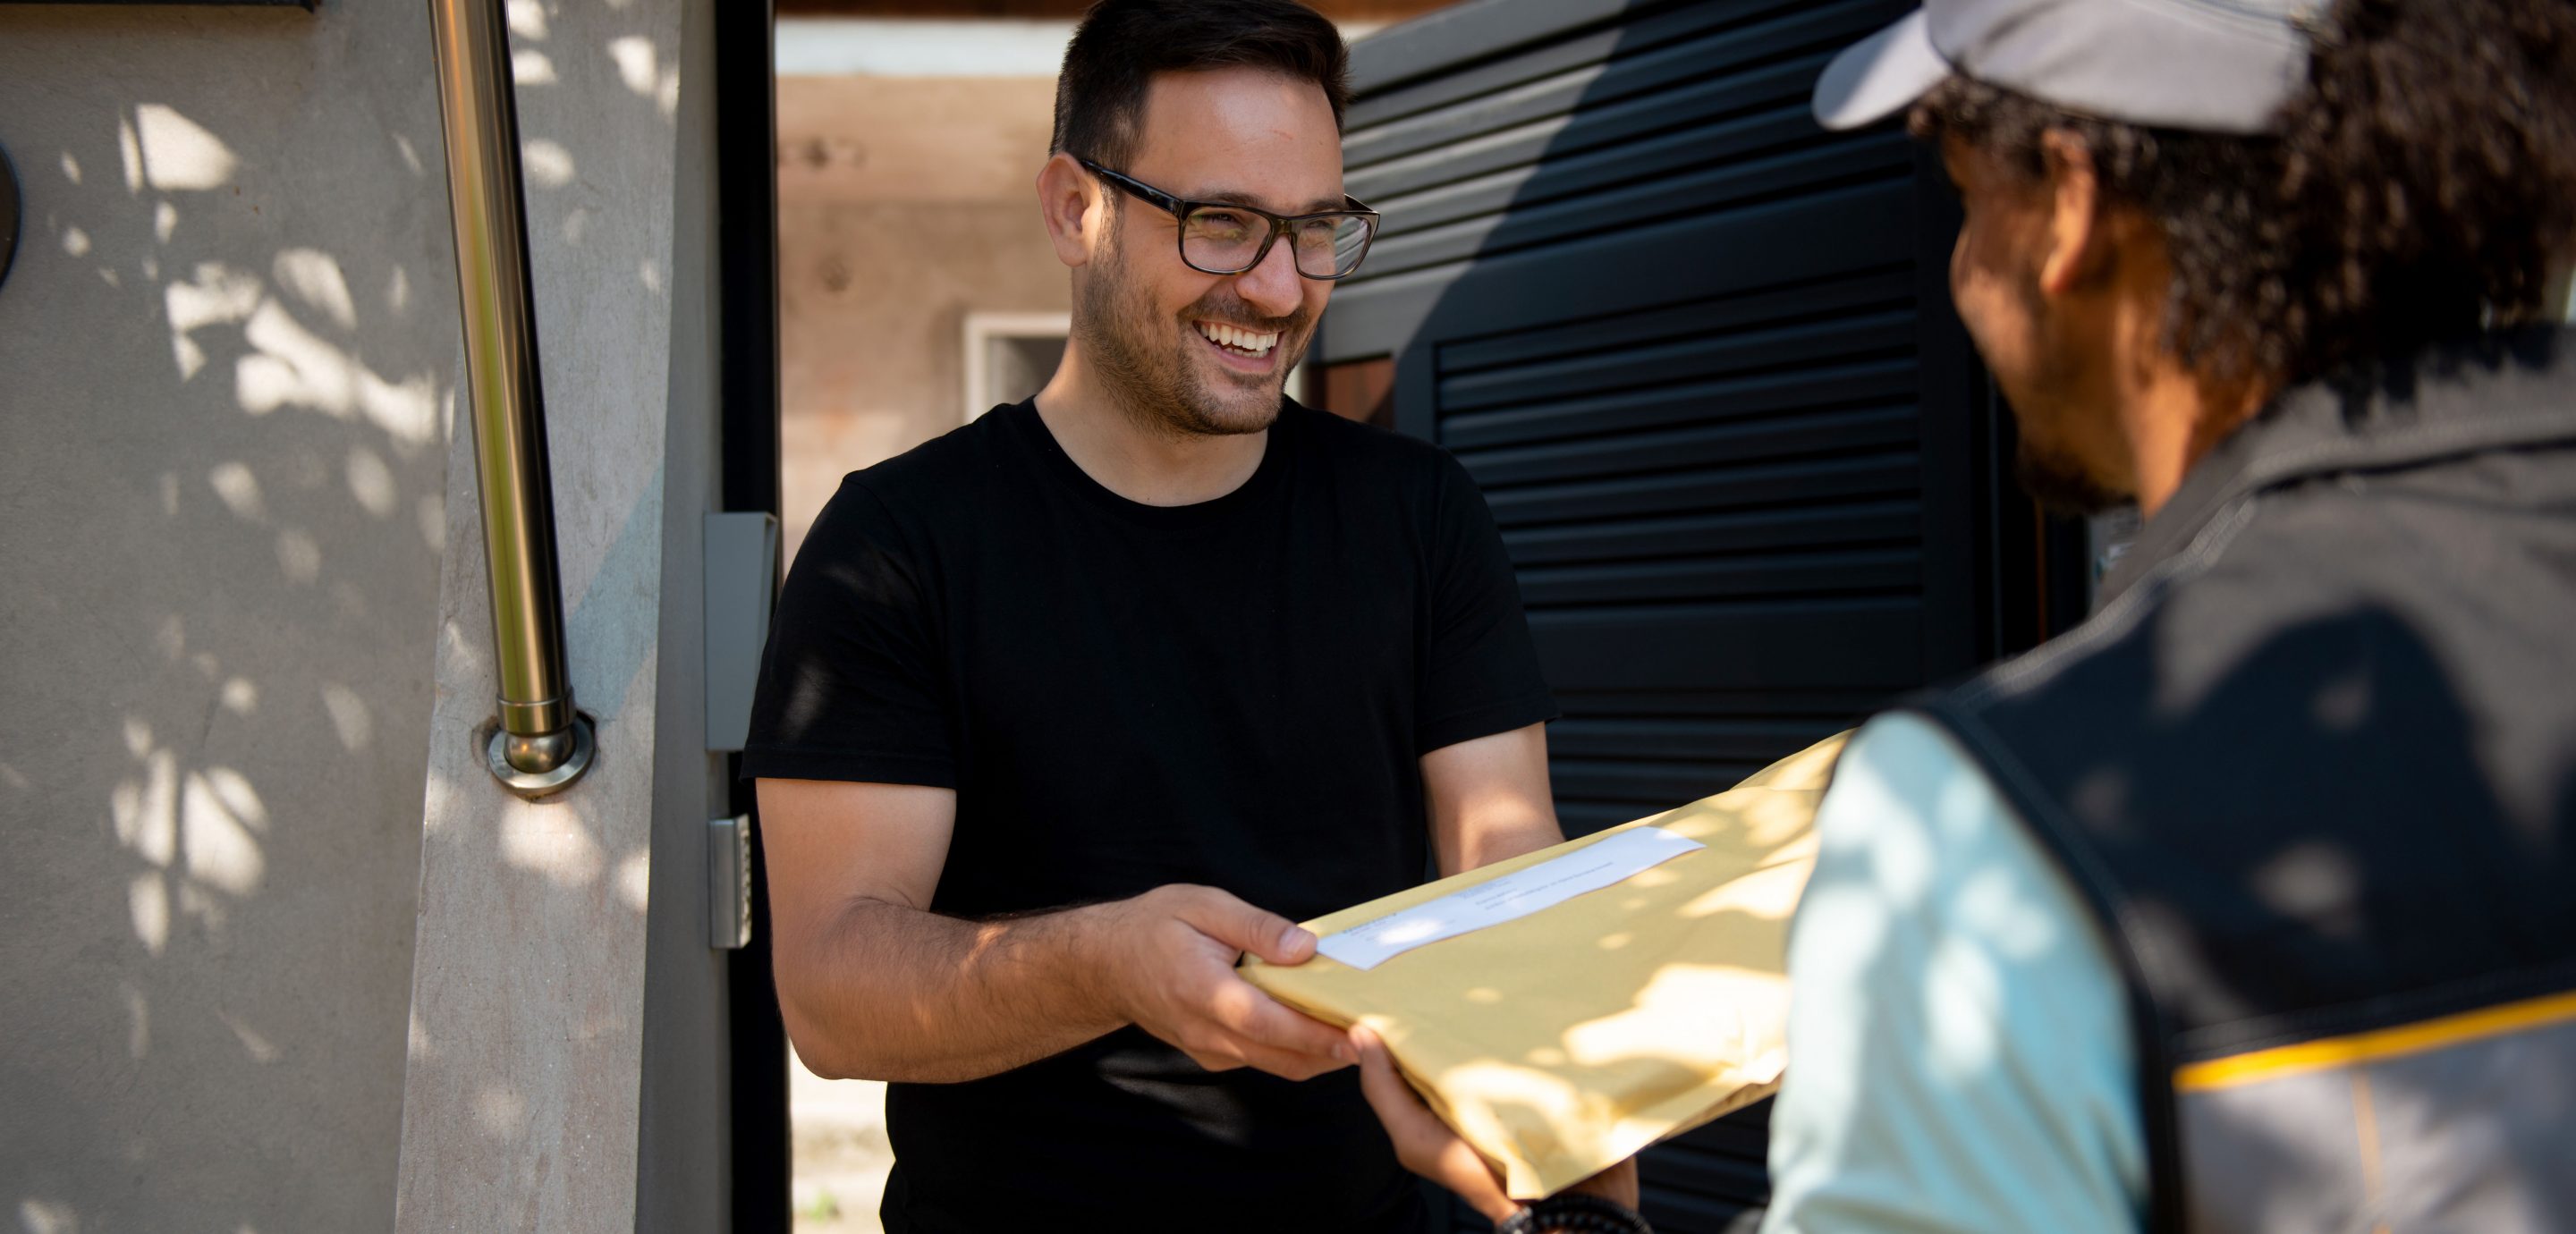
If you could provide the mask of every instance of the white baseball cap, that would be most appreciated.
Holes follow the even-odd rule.
[[[2325,0],[1927,0],[1917,11],[1838,55],[1822,73],[1812,98],[1816,119],[1829,130],[1861,127],[1902,111],[1955,73],[2087,115],[2151,127],[2250,135],[2268,131],[2279,110],[2306,86],[2315,19]]]

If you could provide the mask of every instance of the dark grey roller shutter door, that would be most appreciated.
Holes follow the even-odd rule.
[[[1907,0],[1469,1],[1358,43],[1346,145],[1349,192],[1384,211],[1388,223],[1363,275],[1337,290],[1316,358],[1329,366],[1392,360],[1393,427],[1444,444],[1481,483],[1508,543],[1550,680],[1566,713],[1550,736],[1558,807],[1570,832],[1587,832],[1710,793],[1995,649],[1983,383],[1945,300],[1953,210],[1928,160],[1895,128],[1828,136],[1811,122],[1806,94],[1829,53],[1903,15]],[[1665,1232],[1749,1229],[1766,1197],[1763,1106],[1648,1155],[1648,1213]]]

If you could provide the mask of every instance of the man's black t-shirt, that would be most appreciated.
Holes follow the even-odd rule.
[[[1427,831],[1417,758],[1440,747],[1553,718],[1506,554],[1481,496],[1460,466],[1434,447],[1287,403],[1253,477],[1223,498],[1178,508],[1138,505],[1097,484],[1060,449],[1031,404],[1005,407],[892,461],[849,476],[805,539],[783,593],[764,663],[744,770],[747,776],[920,784],[956,789],[956,824],[933,910],[966,918],[1128,897],[1171,882],[1210,884],[1294,920],[1415,886],[1426,867]],[[1420,1229],[1419,1199],[1346,1069],[1300,1085],[1246,1070],[1212,1074],[1133,1027],[1040,1062],[975,1082],[891,1085],[887,1114],[897,1162],[884,1207],[889,1230],[944,1233],[1046,1228],[1404,1231]]]

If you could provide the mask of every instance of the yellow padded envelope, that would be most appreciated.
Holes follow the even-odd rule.
[[[1323,956],[1290,968],[1246,958],[1243,976],[1280,1001],[1336,1026],[1365,1022],[1385,1040],[1396,1063],[1427,1103],[1502,1175],[1509,1195],[1529,1200],[1553,1193],[1667,1138],[1770,1095],[1782,1074],[1788,989],[1784,957],[1789,920],[1814,865],[1813,816],[1845,737],[1839,735],[1762,771],[1730,791],[1668,812],[1302,923],[1320,936],[1332,935],[1573,852],[1634,828],[1660,827],[1704,846],[1529,915],[1419,946],[1363,970]]]

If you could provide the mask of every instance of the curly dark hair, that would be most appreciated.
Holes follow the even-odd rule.
[[[1952,134],[2034,178],[2042,174],[2041,136],[2068,129],[2089,147],[2104,191],[2160,224],[2174,267],[2166,344],[2187,363],[2215,374],[2260,376],[2290,384],[2337,376],[2538,314],[2555,264],[2576,254],[2576,3],[2569,0],[2338,0],[2316,25],[2308,88],[2278,114],[2266,135],[2244,137],[2148,128],[2101,120],[1955,75],[1915,107],[1909,128],[1927,141]]]

